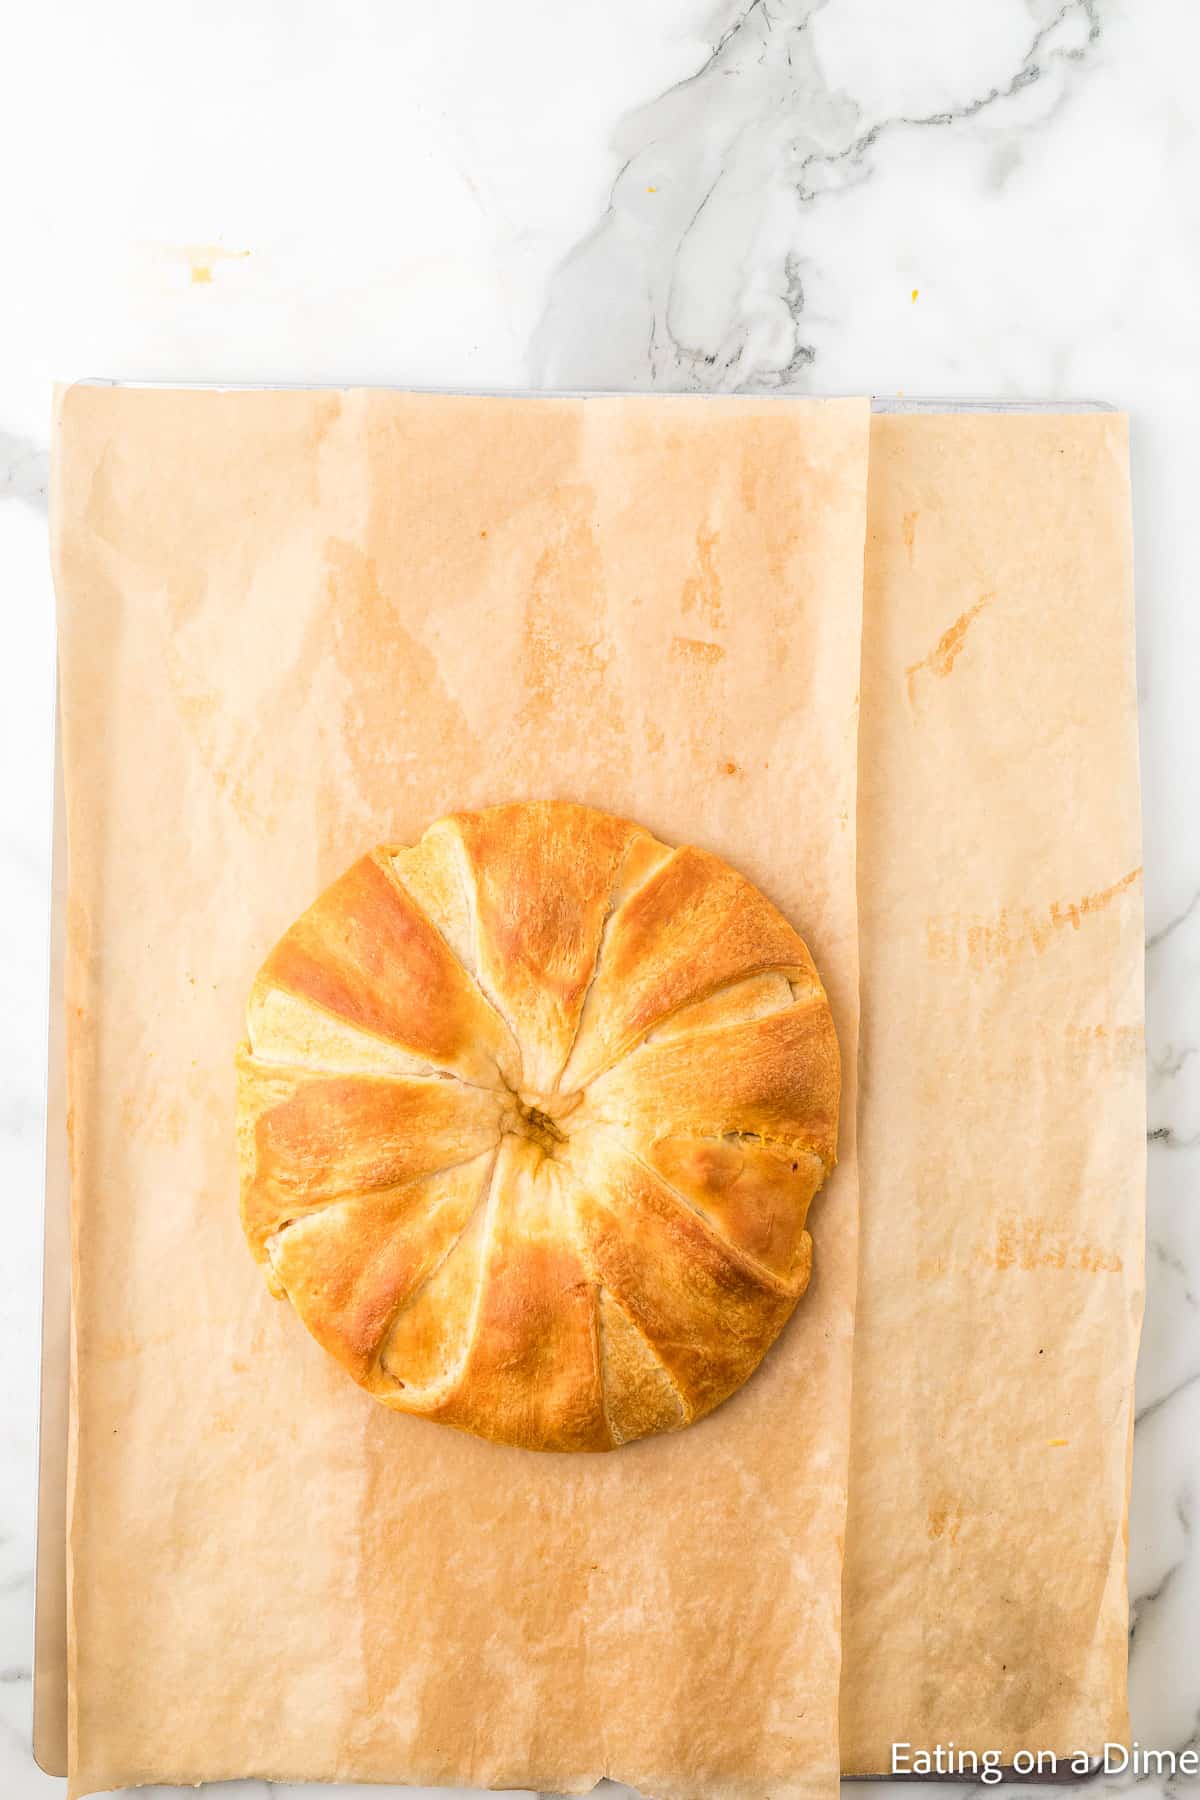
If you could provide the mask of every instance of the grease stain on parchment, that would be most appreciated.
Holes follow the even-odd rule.
[[[1098,1066],[1108,1069],[1130,1068],[1139,1065],[1145,1057],[1145,1031],[1141,1025],[1121,1025],[1109,1026],[1099,1023],[1095,1025],[1067,1025],[1065,1035],[1068,1055],[1073,1066],[1080,1069],[1090,1066]]]
[[[136,529],[138,575],[166,613],[146,650],[160,659],[167,695],[189,744],[189,758],[210,780],[214,794],[233,819],[258,836],[276,830],[282,791],[291,787],[291,768],[264,758],[262,746],[296,727],[295,693],[308,694],[310,671],[302,666],[311,568],[303,529],[292,537],[296,522],[319,498],[318,451],[344,411],[342,395],[331,392],[313,400],[307,411],[306,454],[300,457],[294,435],[260,413],[244,427],[252,447],[235,509],[254,521],[272,547],[264,553],[262,568],[247,580],[245,536],[230,541],[229,493],[223,466],[214,475],[213,466],[228,456],[225,442],[198,433],[195,458],[199,475],[188,497],[185,527],[175,508],[143,508],[134,527],[125,514],[140,502],[107,479],[89,498],[89,512],[98,506],[119,549]],[[286,579],[294,597],[293,611],[265,644],[258,636],[256,580]],[[225,610],[222,595],[231,581],[244,592],[241,619]],[[118,597],[133,618],[138,594],[131,588]],[[279,477],[286,467],[288,484],[282,492]]]
[[[926,656],[907,668],[906,679],[910,704],[916,705],[917,677],[926,674],[938,679],[944,679],[949,676],[963,649],[969,629],[979,615],[996,597],[995,592],[987,592],[969,607],[944,631],[934,647]],[[915,533],[916,514],[905,514],[904,539],[911,563],[913,537]]]
[[[509,786],[528,780],[528,769],[545,770],[559,764],[603,767],[614,783],[624,781],[632,764],[632,746],[622,695],[626,678],[608,622],[606,572],[595,525],[596,493],[587,482],[560,487],[550,536],[537,558],[525,599],[513,735],[492,757],[493,765],[507,769]]]
[[[930,962],[965,963],[977,968],[1008,963],[1027,953],[1043,954],[1063,930],[1080,931],[1085,920],[1099,914],[1138,881],[1143,871],[1139,865],[1106,888],[1073,900],[1055,900],[1042,910],[1001,908],[994,916],[953,914],[929,917],[926,922],[927,952]]]
[[[927,1536],[932,1541],[943,1540],[951,1544],[957,1543],[963,1517],[961,1507],[954,1502],[943,1502],[929,1507],[927,1511]]]
[[[699,666],[714,666],[724,659],[726,650],[720,645],[710,641],[678,636],[672,638],[671,655],[673,659]]]
[[[1124,1265],[1120,1253],[1079,1234],[1057,1229],[1047,1222],[1030,1215],[1008,1212],[996,1215],[987,1233],[980,1237],[969,1251],[951,1249],[918,1258],[913,1272],[920,1283],[937,1282],[947,1278],[961,1279],[967,1271],[985,1269],[999,1272],[1051,1270],[1091,1274],[1120,1273]]]
[[[163,664],[174,705],[194,745],[197,757],[211,779],[214,788],[243,824],[257,831],[272,822],[251,772],[246,766],[246,745],[239,737],[219,689],[203,686],[203,673],[183,650],[177,631],[163,645]]]
[[[1014,1269],[1028,1271],[1048,1269],[1094,1273],[1120,1273],[1124,1262],[1119,1253],[1073,1233],[1054,1230],[1046,1222],[1028,1215],[1008,1213],[997,1216],[990,1237],[976,1245],[975,1262],[1002,1272]]]
[[[329,604],[318,613],[313,627],[321,643],[306,645],[307,659],[318,666],[328,658],[340,674],[341,720],[332,735],[341,794],[334,807],[350,806],[374,821],[376,809],[368,798],[395,788],[402,791],[413,774],[412,721],[428,721],[432,730],[420,754],[423,760],[437,757],[440,737],[460,743],[474,737],[464,712],[446,687],[433,652],[404,623],[401,603],[384,590],[377,561],[355,543],[333,536],[324,545]]]
[[[1051,907],[1051,920],[1055,927],[1069,925],[1078,932],[1082,918],[1101,911],[1108,906],[1115,897],[1132,886],[1142,873],[1141,865],[1129,872],[1118,881],[1095,894],[1085,895],[1077,902],[1054,902]]]
[[[907,554],[909,566],[913,565],[916,526],[919,518],[919,511],[914,510],[903,514],[901,532],[902,540]],[[910,677],[913,670],[909,670]]]
[[[119,1116],[123,1132],[131,1139],[136,1137],[140,1142],[176,1146],[183,1141],[190,1122],[188,1109],[183,1099],[164,1090],[162,1084],[147,1078],[142,1085],[126,1093],[120,1101]]]
[[[696,532],[697,573],[684,582],[681,599],[681,611],[686,614],[696,610],[706,626],[719,628],[723,622],[722,585],[714,554],[721,538],[719,532],[700,526]]]
[[[742,447],[740,471],[740,498],[743,511],[747,514],[755,514],[758,509],[759,491],[763,473],[763,461],[759,454],[757,442],[753,439]]]
[[[94,1336],[90,1346],[90,1355],[96,1363],[122,1362],[152,1353],[156,1354],[172,1341],[172,1334],[168,1332],[140,1335],[131,1329]]]

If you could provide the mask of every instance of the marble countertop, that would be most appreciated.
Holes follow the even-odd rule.
[[[1133,1734],[1142,1745],[1179,1749],[1200,1742],[1200,1206],[1200,840],[1194,796],[1200,789],[1200,617],[1188,533],[1196,531],[1200,144],[1195,92],[1200,10],[1181,0],[684,0],[639,1],[461,0],[451,11],[364,0],[352,7],[244,0],[186,9],[128,0],[115,7],[23,7],[5,26],[8,278],[0,287],[0,576],[10,669],[1,713],[0,875],[8,951],[0,966],[0,1166],[8,1199],[0,1349],[0,1794],[30,1800],[62,1791],[33,1765],[29,1747],[54,616],[46,561],[47,440],[51,382],[90,375],[163,380],[347,382],[462,388],[557,387],[1111,400],[1133,415],[1148,948],[1149,1260],[1131,1524]],[[256,1782],[217,1793],[300,1793]]]

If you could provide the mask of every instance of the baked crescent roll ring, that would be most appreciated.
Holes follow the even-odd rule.
[[[411,847],[379,847],[353,865],[285,933],[254,980],[239,1057],[238,1135],[243,1230],[274,1294],[287,1299],[312,1337],[382,1404],[528,1450],[599,1451],[695,1423],[751,1376],[806,1290],[813,1260],[807,1209],[835,1163],[841,1068],[828,1000],[804,941],[753,884],[706,850],[669,847],[626,819],[565,802],[527,802],[445,817]]]

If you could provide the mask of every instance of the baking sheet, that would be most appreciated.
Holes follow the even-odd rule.
[[[65,1104],[61,1079],[61,1043],[54,1042],[61,1017],[61,962],[65,925],[65,865],[61,854],[62,806],[56,810],[56,844],[52,947],[51,1041],[46,1198],[47,1240],[39,1531],[37,1642],[35,1662],[35,1754],[48,1773],[66,1772],[65,1568],[61,1550],[65,1488],[66,1366],[66,1319],[69,1301],[63,1250],[67,1227]],[[954,1573],[946,1568],[946,1557],[958,1560],[962,1523],[951,1514],[938,1533],[938,1508],[924,1524],[931,1550],[925,1552],[919,1529],[908,1534],[920,1554],[930,1555],[930,1580],[936,1585]],[[1104,410],[1088,404],[1068,407],[985,406],[981,403],[876,401],[876,411],[1051,413],[1059,415]],[[1126,690],[1122,706],[1128,705],[1129,675],[1127,632],[1118,631],[1110,641],[1114,659],[1107,674]],[[1111,1645],[1124,1626],[1119,1580],[1100,1614]],[[859,1763],[884,1762],[888,1733],[876,1731],[874,1746],[859,1751]],[[942,1736],[970,1742],[957,1713],[942,1718]],[[856,1709],[853,1672],[846,1680],[847,1711]],[[876,586],[887,580],[887,567],[876,558]],[[1061,1646],[1058,1636],[1041,1639],[1043,1653]],[[857,1553],[852,1535],[850,1584],[853,1594]],[[973,493],[971,511],[978,512],[990,496]],[[1123,1672],[1117,1668],[1111,1692],[1123,1691]],[[1125,503],[1119,490],[1114,498],[1118,518]],[[1126,783],[1132,764],[1127,757],[1124,763]],[[929,1603],[944,1607],[940,1592]],[[870,1605],[863,1614],[869,1636]],[[978,1447],[972,1438],[970,1459]]]
[[[79,1228],[77,1473],[71,1519],[74,1791],[91,1783],[246,1774],[584,1787],[608,1771],[654,1793],[818,1794],[834,1782],[839,1581],[854,1259],[854,757],[866,404],[672,400],[491,403],[372,394],[152,394],[81,388],[66,395],[55,493],[73,882],[71,1002],[84,1010],[73,1044]],[[639,817],[664,837],[713,843],[765,887],[807,935],[831,991],[849,1075],[841,1169],[817,1208],[815,1286],[759,1377],[703,1427],[600,1460],[527,1458],[385,1413],[357,1394],[262,1290],[236,1234],[228,1072],[212,1046],[236,1039],[246,982],[283,921],[367,842],[414,835],[434,813],[519,792],[562,791]],[[119,860],[103,823],[108,808],[122,821]]]
[[[849,1772],[887,1770],[892,1742],[1074,1755],[1126,1740],[1126,1516],[1134,1370],[1142,1302],[1145,1150],[1141,867],[1126,420],[1055,416],[875,418],[872,429],[860,754],[859,885],[863,1007],[861,1116],[862,1233],[845,1592],[842,1757]]]
[[[49,945],[49,984],[44,1181],[44,1239],[41,1380],[38,1450],[32,1746],[35,1759],[46,1774],[66,1775],[67,1704],[66,1583],[66,1477],[69,1400],[70,1300],[70,1199],[65,1066],[65,964],[67,895],[66,828],[60,734],[56,707]]]

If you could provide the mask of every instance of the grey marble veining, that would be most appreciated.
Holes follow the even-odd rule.
[[[0,500],[17,500],[44,510],[47,499],[49,453],[33,441],[0,432]]]
[[[943,131],[987,117],[1000,129],[1020,130],[1010,104],[1041,83],[1036,118],[1047,119],[1064,102],[1071,76],[1102,38],[1099,0],[1068,0],[1030,29],[1023,50],[1007,68],[964,69],[957,90],[929,110],[905,106],[902,86],[892,95],[898,110],[884,110],[877,94],[862,104],[830,84],[821,61],[820,27],[827,0],[752,0],[723,29],[702,68],[623,120],[612,141],[621,162],[604,215],[565,258],[551,281],[548,303],[533,342],[532,371],[544,387],[773,391],[822,386],[818,364],[820,339],[830,321],[811,316],[807,289],[809,215],[843,190],[866,181],[893,139],[929,130]],[[1002,183],[1021,153],[1014,144],[991,178]]]
[[[19,275],[0,286],[0,581],[6,628],[0,864],[8,956],[0,966],[0,1177],[9,1196],[0,1349],[0,1796],[30,1800],[55,1790],[29,1760],[34,1455],[53,631],[44,542],[50,383],[87,374],[166,379],[351,380],[465,387],[539,386],[1111,399],[1133,416],[1147,915],[1148,1295],[1139,1382],[1131,1537],[1133,1733],[1142,1744],[1177,1749],[1200,1742],[1200,1206],[1200,715],[1194,692],[1200,649],[1194,546],[1200,370],[1193,341],[1200,268],[1196,70],[1200,14],[1190,0],[916,0],[902,8],[883,0],[665,0],[659,8],[618,0],[602,9],[464,2],[453,17],[365,0],[352,29],[327,11],[264,0],[189,16],[126,0],[121,17],[69,0],[3,26],[23,77],[9,94],[3,128],[38,156],[14,156],[7,210]],[[306,1792],[258,1782],[212,1789],[233,1796]]]

